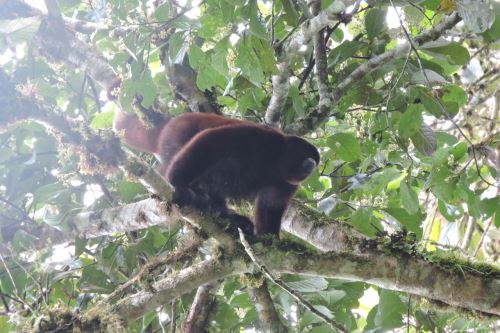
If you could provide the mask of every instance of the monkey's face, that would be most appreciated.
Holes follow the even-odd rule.
[[[319,163],[319,154],[316,148],[311,144],[302,138],[291,136],[287,138],[285,152],[282,159],[281,164],[282,171],[285,179],[289,184],[298,185],[306,179],[315,169]]]

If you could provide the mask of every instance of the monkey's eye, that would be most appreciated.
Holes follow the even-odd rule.
[[[306,158],[308,159],[303,160],[301,164],[301,173],[303,173],[305,175],[309,175],[316,167],[316,162],[315,160],[311,158]]]

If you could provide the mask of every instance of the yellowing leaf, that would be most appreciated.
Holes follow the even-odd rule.
[[[455,0],[440,0],[440,7],[442,11],[449,11],[453,10],[455,6],[454,1]]]

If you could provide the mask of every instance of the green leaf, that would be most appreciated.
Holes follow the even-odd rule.
[[[423,234],[422,229],[422,222],[424,218],[424,215],[420,213],[410,215],[405,209],[396,207],[388,208],[383,210],[397,220],[400,224],[408,230],[414,233],[417,237],[417,239],[421,239]]]
[[[37,33],[41,20],[41,16],[34,16],[28,17],[17,18],[13,20],[0,20],[0,33],[3,37],[1,38],[8,38],[16,43],[26,42],[31,43],[35,34]]]
[[[445,103],[449,103],[451,102],[455,103],[459,106],[462,106],[466,104],[468,100],[468,96],[466,92],[460,87],[456,85],[448,84],[444,86],[444,90],[445,92],[442,98],[442,99]]]
[[[493,4],[495,15],[495,20],[490,29],[485,32],[484,35],[486,37],[487,41],[492,41],[500,39],[500,3],[498,2],[493,2]]]
[[[421,100],[424,106],[428,112],[438,118],[442,116],[444,114],[443,112],[443,108],[438,101],[425,90],[426,89],[419,88],[418,91],[418,96]]]
[[[135,198],[136,199],[138,195],[143,195],[147,193],[145,189],[141,184],[132,182],[124,181],[120,181],[118,184],[121,197],[124,202],[133,202]]]
[[[238,45],[238,55],[236,60],[236,64],[241,70],[244,76],[251,82],[256,86],[259,87],[264,80],[264,76],[263,71],[258,58],[253,49],[247,46],[242,42]]]
[[[497,210],[500,205],[500,196],[497,196],[497,197],[485,199],[481,200],[480,205],[480,209],[484,219],[491,217]]]
[[[15,232],[15,233],[13,238],[11,242],[12,245],[14,250],[20,252],[34,249],[33,245],[37,243],[37,237],[34,236],[21,229],[20,229]]]
[[[358,231],[370,237],[374,237],[378,231],[383,230],[382,226],[380,222],[373,214],[373,210],[369,208],[361,208],[357,210],[352,215],[350,219],[350,224],[354,226]]]
[[[455,160],[459,160],[466,155],[466,154],[468,150],[468,146],[466,142],[459,142],[450,149],[449,152],[454,156]]]
[[[171,12],[170,3],[165,3],[163,4],[162,4],[155,9],[154,14],[155,18],[159,21],[164,21],[169,19],[171,14]]]
[[[226,81],[225,77],[218,72],[211,66],[203,66],[199,71],[196,79],[197,85],[202,91],[209,90],[213,87],[217,86],[223,88],[226,86]]]
[[[429,313],[425,312],[422,310],[416,310],[414,314],[417,321],[422,327],[429,331],[436,331],[436,325],[434,322],[434,313]]]
[[[494,225],[498,228],[500,228],[500,206],[499,204],[496,208],[495,214]]]
[[[110,282],[107,275],[103,271],[99,270],[93,265],[83,267],[81,277],[79,281],[79,288],[83,291],[88,292],[109,293],[113,291],[116,286]]]
[[[297,26],[298,24],[299,18],[299,14],[295,8],[294,4],[291,2],[287,0],[280,0],[281,3],[283,7],[283,17],[287,24],[291,26]]]
[[[333,49],[329,54],[328,59],[331,64],[336,64],[341,63],[348,59],[355,54],[361,49],[367,45],[363,42],[355,41],[344,41],[343,43]]]
[[[235,307],[243,308],[247,308],[247,309],[251,308],[253,303],[252,303],[248,294],[249,293],[239,292],[241,293],[236,293],[232,295],[230,302],[231,305]]]
[[[452,63],[456,65],[461,66],[465,65],[470,59],[470,55],[467,49],[460,44],[456,42],[451,42],[444,44],[440,41],[441,42],[429,43],[421,47],[424,51],[433,55],[442,55],[446,56],[448,60]],[[433,46],[437,44],[439,46]]]
[[[33,194],[35,202],[40,203],[52,203],[58,198],[62,195],[68,193],[67,189],[57,182],[53,184],[48,184],[38,188]]]
[[[437,141],[436,136],[433,130],[429,126],[424,123],[422,123],[418,131],[411,136],[411,139],[416,149],[421,153],[428,156],[432,155],[436,151],[437,147]]]
[[[250,0],[249,8],[250,10],[250,21],[249,19],[250,32],[259,38],[264,40],[268,40],[268,38],[266,30],[262,25],[258,17],[258,10],[257,1],[255,0]]]
[[[312,277],[314,278],[310,278],[302,280],[290,282],[287,282],[287,285],[293,289],[299,292],[318,292],[324,290],[326,290],[328,286],[328,281],[321,277]]]
[[[386,19],[387,11],[378,8],[374,8],[369,10],[365,17],[365,25],[369,39],[372,40],[383,32],[387,31],[387,26]]]
[[[448,221],[452,222],[456,221],[460,218],[462,217],[464,212],[462,207],[457,205],[448,204],[442,200],[438,200],[438,207],[439,211]]]
[[[421,106],[414,104],[410,104],[407,109],[403,114],[400,120],[399,125],[399,135],[403,138],[408,138],[415,134],[421,126],[422,122],[422,117]]]
[[[328,138],[328,143],[331,149],[343,160],[347,162],[353,162],[361,159],[361,149],[358,141],[355,136],[349,133],[338,133]]]
[[[108,111],[100,113],[99,113],[95,115],[93,119],[92,118],[91,127],[94,129],[100,129],[111,128],[112,126],[115,113],[114,111]]]
[[[291,85],[289,89],[288,96],[289,97],[291,98],[294,111],[297,116],[301,117],[305,115],[304,99],[302,97],[299,90],[295,85]]]
[[[411,187],[405,182],[401,182],[400,186],[400,190],[401,198],[404,208],[411,214],[415,214],[419,212],[419,208],[420,208],[417,194],[415,193]]]
[[[195,69],[198,69],[205,65],[207,61],[206,60],[206,54],[196,45],[192,45],[189,50],[188,56],[190,65]]]
[[[214,37],[218,33],[218,29],[224,27],[225,23],[220,14],[220,12],[215,12],[213,13],[206,13],[200,17],[201,28],[198,32],[198,36],[203,38],[210,39]]]
[[[379,300],[378,309],[374,319],[374,321],[377,326],[386,330],[393,329],[402,326],[403,324],[402,320],[403,316],[406,312],[407,305],[402,302],[399,296],[395,292],[382,289],[379,292]]]
[[[330,306],[338,302],[342,299],[347,295],[346,291],[342,290],[330,289],[326,291],[322,291],[318,292],[318,295],[324,299],[327,303],[329,307]]]
[[[443,84],[447,84],[448,82],[444,77],[432,70],[428,69],[424,69],[424,73],[420,70],[417,71],[412,74],[411,82],[416,84],[427,85],[429,84],[433,86]]]
[[[221,327],[223,328],[221,331],[229,332],[232,327],[236,326],[239,322],[239,316],[235,313],[235,309],[231,306],[225,302],[217,301],[217,305],[216,310],[213,316],[213,320]]]
[[[154,83],[151,76],[151,70],[147,69],[143,71],[140,81],[136,82],[136,91],[142,98],[141,105],[146,108],[148,108],[153,105],[153,103],[157,95],[156,85]]]
[[[485,31],[490,28],[495,20],[495,12],[491,10],[489,5],[489,1],[465,1],[455,0],[455,5],[458,13],[465,23],[472,31],[476,33],[480,33]]]
[[[252,38],[253,43],[253,47],[259,59],[261,66],[263,70],[266,74],[276,74],[277,72],[274,49],[270,46],[269,42],[267,42],[261,39]],[[227,63],[225,58],[223,63]]]
[[[88,240],[77,237],[75,240],[75,257],[79,257],[85,250],[88,243]]]
[[[169,52],[168,53],[169,59],[172,64],[181,64],[188,49],[188,44],[185,38],[185,32],[183,31],[176,32],[170,37],[168,47]]]
[[[395,167],[390,167],[384,169],[381,171],[374,174],[370,179],[363,187],[367,194],[378,195],[383,191],[390,182],[400,177],[403,172],[399,170]]]

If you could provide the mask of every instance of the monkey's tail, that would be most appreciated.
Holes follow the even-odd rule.
[[[135,113],[127,113],[121,110],[116,112],[113,123],[113,130],[118,133],[122,133],[124,142],[130,146],[141,151],[155,154],[159,154],[158,140],[161,131],[165,125],[170,119],[165,117],[156,121],[153,127],[143,123]]]

